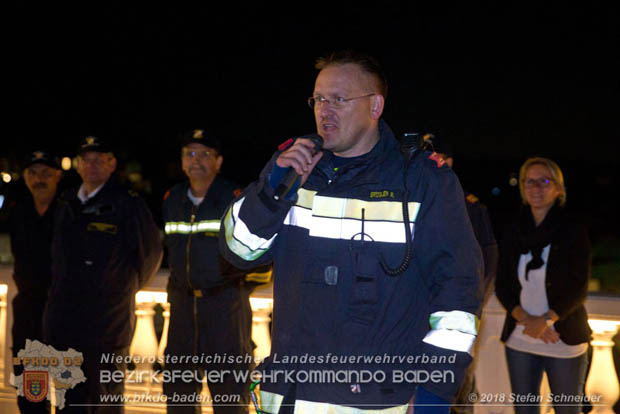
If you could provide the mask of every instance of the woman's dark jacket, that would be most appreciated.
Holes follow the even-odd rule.
[[[556,206],[553,209],[558,216],[551,237],[551,245],[546,270],[546,293],[550,309],[556,312],[560,318],[554,325],[562,341],[570,346],[590,341],[591,333],[584,304],[587,295],[591,261],[591,247],[586,228],[583,223]],[[516,321],[511,315],[512,310],[520,303],[521,286],[518,277],[518,265],[522,252],[519,247],[519,220],[515,219],[508,227],[500,246],[500,256],[496,284],[496,293],[499,300],[505,308],[507,313],[501,338],[504,342],[508,339],[515,327]]]

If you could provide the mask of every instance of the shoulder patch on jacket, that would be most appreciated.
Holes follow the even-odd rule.
[[[429,157],[429,159],[435,161],[438,167],[440,168],[446,164],[445,160],[436,152],[433,152]]]
[[[233,190],[233,194],[235,198],[240,196],[239,195],[241,194],[242,190],[241,188],[238,188]]]
[[[479,200],[476,196],[472,194],[468,194],[466,197],[466,201],[467,201],[472,204],[477,203]]]
[[[283,151],[290,147],[294,141],[293,138],[289,138],[289,139],[285,141],[278,146],[278,150],[281,151]]]
[[[167,200],[170,195],[171,191],[172,190],[167,190],[163,197],[163,200]]]

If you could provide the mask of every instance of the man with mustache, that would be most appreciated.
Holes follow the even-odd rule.
[[[12,328],[13,344],[12,348],[14,356],[25,347],[26,340],[42,340],[42,318],[51,280],[51,247],[58,186],[62,173],[57,158],[44,151],[29,152],[23,176],[28,191],[16,200],[7,202],[6,213],[11,243],[11,248],[14,259],[14,271],[13,276],[18,292],[12,302],[14,315]],[[20,396],[17,401],[21,413],[46,413],[46,402],[31,402]],[[22,375],[23,367],[15,364],[14,370],[15,376]]]
[[[271,355],[258,370],[265,373],[260,384],[262,411],[270,413],[404,414],[415,394],[415,413],[448,413],[449,402],[453,399],[471,357],[470,352],[476,336],[481,295],[478,289],[482,258],[465,209],[463,192],[455,175],[436,154],[410,144],[402,150],[387,123],[381,119],[387,95],[387,84],[381,68],[373,57],[346,50],[319,59],[315,67],[319,70],[308,104],[313,110],[317,133],[324,141],[322,149],[311,139],[301,137],[284,141],[257,179],[230,206],[224,218],[219,244],[226,258],[240,268],[274,261],[274,302]],[[301,178],[287,191],[279,191],[288,171],[294,170]]]
[[[223,161],[222,148],[218,140],[200,128],[183,134],[181,138],[181,156],[182,168],[189,180],[175,186],[165,194],[162,210],[165,227],[165,244],[167,248],[170,274],[167,290],[170,304],[170,322],[166,354],[166,370],[173,376],[174,372],[196,372],[207,382],[213,402],[214,413],[248,413],[249,384],[242,381],[237,382],[231,374],[213,381],[211,376],[204,377],[205,371],[246,370],[251,367],[253,345],[251,339],[252,315],[249,300],[250,289],[244,282],[247,272],[235,268],[221,257],[218,246],[220,218],[230,202],[241,189],[219,175]],[[202,388],[201,377],[191,381],[173,380],[164,383],[164,391],[168,398],[167,413],[200,413],[200,403],[190,404],[200,395]],[[190,358],[194,356],[209,359],[196,362],[173,362],[178,358]],[[269,268],[257,270],[253,277],[269,278]],[[220,396],[234,395],[240,399],[218,404]],[[232,363],[221,358],[233,358]]]

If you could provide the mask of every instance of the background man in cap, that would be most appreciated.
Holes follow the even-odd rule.
[[[123,412],[123,406],[105,404],[99,397],[104,394],[123,394],[123,382],[100,382],[99,373],[103,370],[124,370],[124,364],[104,363],[101,358],[103,354],[127,355],[135,324],[134,307],[135,293],[146,284],[158,269],[162,255],[161,239],[151,214],[143,200],[134,193],[125,189],[113,173],[116,168],[116,159],[107,144],[96,137],[86,137],[79,149],[76,169],[82,180],[82,185],[64,192],[59,200],[53,243],[52,283],[44,319],[44,335],[47,343],[59,350],[65,350],[70,347],[83,354],[84,360],[82,368],[87,381],[67,391],[65,412],[85,412],[85,408],[76,404],[87,404],[87,411],[97,413]]]
[[[235,268],[224,260],[219,253],[218,242],[220,219],[227,206],[240,190],[237,186],[218,175],[223,161],[220,143],[212,136],[206,134],[204,130],[192,130],[181,136],[181,156],[182,168],[189,180],[175,186],[165,194],[162,210],[165,227],[165,241],[168,251],[170,274],[168,285],[168,299],[171,305],[169,332],[165,358],[198,355],[205,355],[214,358],[228,356],[241,357],[243,363],[237,364],[212,363],[184,364],[167,363],[166,370],[201,372],[207,370],[246,370],[252,365],[246,359],[252,357],[251,324],[252,317],[249,299],[249,289],[244,283],[245,272]],[[235,382],[233,376],[227,375],[222,382],[209,382],[208,386],[213,399],[214,413],[248,413],[249,385]],[[164,383],[164,390],[168,397],[168,413],[200,413],[200,403],[193,406],[172,405],[172,395],[195,396],[200,394],[203,385],[200,381],[188,382],[178,380]],[[238,395],[240,399],[232,404],[217,405],[218,395]],[[190,398],[183,401],[197,401]]]
[[[26,340],[42,340],[42,317],[51,280],[51,249],[54,215],[58,185],[62,175],[57,159],[44,151],[34,151],[28,155],[23,176],[27,190],[7,203],[2,218],[7,220],[11,243],[11,248],[14,259],[14,271],[13,276],[18,292],[12,302],[14,318],[12,330],[14,356],[25,347]],[[34,403],[29,401],[24,397],[18,397],[18,405],[21,413],[47,413],[45,402]],[[15,376],[22,375],[23,367],[15,364]]]

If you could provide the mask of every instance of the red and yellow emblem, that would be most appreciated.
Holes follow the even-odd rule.
[[[49,389],[48,371],[23,371],[23,390],[25,398],[29,401],[34,402],[39,402],[44,400],[47,396]]]
[[[437,166],[440,168],[445,164],[445,160],[436,152],[433,152],[428,158],[436,162]]]

